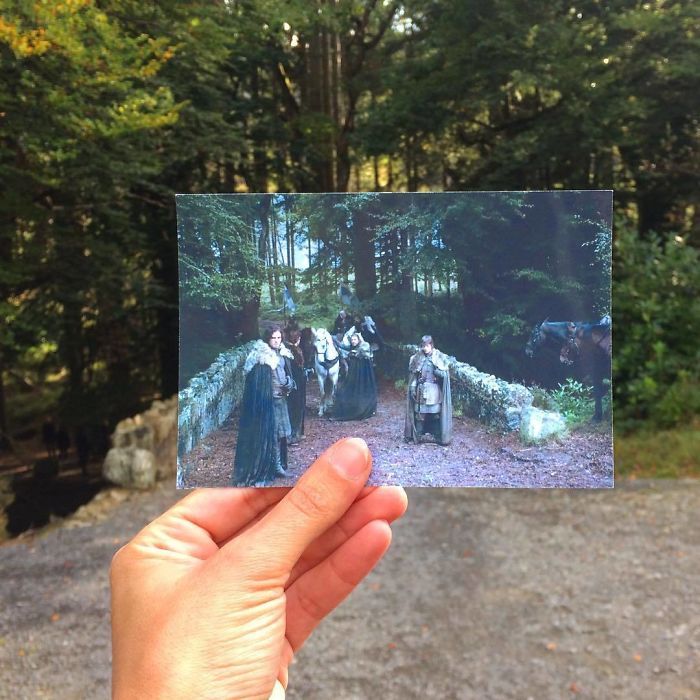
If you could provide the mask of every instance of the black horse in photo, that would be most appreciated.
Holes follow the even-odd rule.
[[[611,357],[612,347],[611,336],[612,328],[610,316],[605,316],[596,322],[571,321],[563,322],[546,320],[535,326],[525,349],[526,353],[531,359],[538,350],[548,347],[558,351],[560,363],[577,366],[591,383],[595,404],[594,421],[602,421],[602,400],[606,392],[605,380],[611,378]]]

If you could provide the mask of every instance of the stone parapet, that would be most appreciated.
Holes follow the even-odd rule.
[[[220,428],[233,411],[242,397],[245,383],[244,363],[253,347],[255,340],[244,345],[220,354],[208,369],[198,374],[190,380],[189,385],[178,394],[178,431],[177,450],[180,463],[184,454],[188,452],[208,434]]]

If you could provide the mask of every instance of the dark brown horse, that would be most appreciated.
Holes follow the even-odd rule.
[[[592,386],[595,405],[594,421],[602,421],[602,399],[606,392],[604,380],[611,378],[611,354],[612,350],[611,333],[611,320],[608,315],[596,322],[583,322],[579,321],[553,322],[547,320],[535,326],[525,349],[527,355],[532,358],[536,351],[547,346],[559,349],[559,361],[568,365],[578,365],[589,379]]]

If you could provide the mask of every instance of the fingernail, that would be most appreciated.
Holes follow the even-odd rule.
[[[367,445],[363,439],[359,438],[346,438],[336,443],[330,448],[328,456],[329,462],[345,477],[351,479],[356,479],[361,476],[364,476],[371,463],[371,455]]]

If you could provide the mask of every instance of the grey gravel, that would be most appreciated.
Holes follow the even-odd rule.
[[[290,670],[290,699],[439,698],[545,700],[567,698],[663,700],[700,698],[700,481],[621,483],[613,490],[411,490],[408,516],[395,527],[394,545],[378,569],[309,641]],[[149,493],[105,492],[74,521],[0,546],[0,698],[16,700],[27,698],[109,698],[109,622],[107,570],[113,551],[179,496],[168,482]]]

